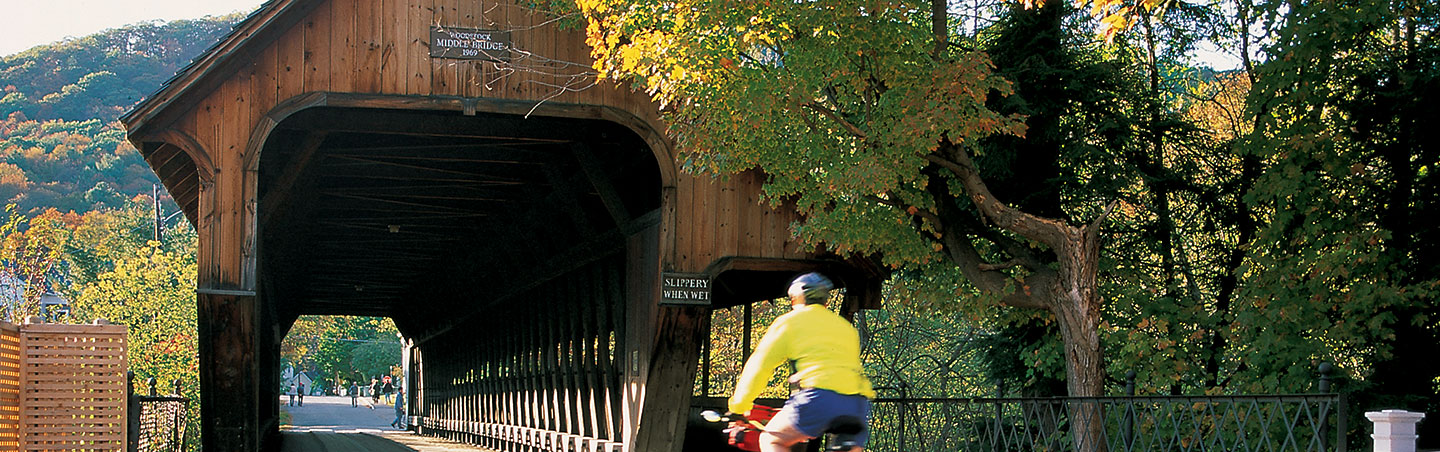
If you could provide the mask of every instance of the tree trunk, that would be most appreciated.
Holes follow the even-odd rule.
[[[1061,263],[1059,270],[1060,275],[1051,310],[1059,324],[1064,346],[1068,395],[1073,398],[1091,398],[1104,396],[1104,365],[1098,329],[1101,320],[1098,295],[1095,285],[1099,256],[1098,238],[1094,228],[1072,229],[1065,239],[1065,245],[1056,250]],[[1075,450],[1081,452],[1102,452],[1106,450],[1103,411],[1098,400],[1073,400],[1069,401],[1069,419]]]
[[[1096,284],[1099,260],[1099,227],[1117,206],[1113,202],[1091,223],[1083,227],[1072,226],[1062,221],[1041,217],[1021,211],[998,200],[981,178],[970,156],[960,147],[943,146],[940,153],[927,156],[927,160],[951,171],[959,178],[967,196],[977,208],[994,226],[1042,243],[1054,252],[1056,266],[1042,264],[1023,248],[1013,249],[1016,265],[1024,266],[1031,271],[1024,279],[1013,279],[997,270],[1010,267],[985,263],[974,247],[963,234],[947,234],[946,246],[953,261],[973,284],[989,293],[1007,291],[1007,281],[1017,283],[1014,290],[1000,301],[1012,307],[1044,308],[1054,315],[1060,327],[1065,351],[1067,389],[1070,397],[1098,397],[1104,394],[1104,366],[1098,331],[1100,320],[1100,302]],[[1070,402],[1070,423],[1076,451],[1101,452],[1105,450],[1102,412],[1098,401]],[[937,222],[943,231],[944,222],[936,218]]]

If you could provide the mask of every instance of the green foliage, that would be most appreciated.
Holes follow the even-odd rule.
[[[695,384],[695,394],[717,397],[729,397],[750,353],[776,318],[790,311],[786,299],[777,299],[764,302],[754,303],[749,306],[751,327],[747,332],[745,328],[744,317],[745,306],[736,306],[725,309],[716,309],[711,312],[710,329],[710,341],[707,351],[709,355],[709,369],[704,368],[705,360],[701,361]],[[772,376],[771,383],[759,397],[784,398],[789,389],[786,379],[789,375],[788,366],[780,366]],[[747,351],[743,337],[748,334],[751,348]],[[708,373],[708,393],[703,391],[704,382]]]
[[[78,285],[75,290],[76,297],[74,303],[82,318],[90,317],[103,318],[129,327],[130,360],[136,375],[178,379],[194,384],[197,370],[195,333],[196,322],[194,302],[195,256],[193,249],[194,233],[187,229],[171,232],[170,241],[190,241],[189,246],[169,250],[158,242],[149,242],[139,247],[128,248],[129,254],[111,262],[112,267],[95,275],[94,279]]]
[[[1372,376],[1413,383],[1392,392],[1435,399],[1433,368],[1409,377],[1386,372],[1387,364],[1434,357],[1436,344],[1437,233],[1419,218],[1440,201],[1436,178],[1437,60],[1437,6],[1398,1],[1367,0],[1342,8],[1282,1],[1209,4],[1140,2],[1142,7],[1112,15],[1116,1],[1099,5],[1114,38],[1107,46],[1088,41],[1078,31],[1094,23],[1063,13],[1063,5],[1046,5],[1051,11],[1003,10],[974,36],[950,36],[946,51],[936,53],[927,3],[829,2],[721,4],[703,1],[580,0],[601,73],[631,81],[660,100],[686,169],[720,176],[758,169],[766,174],[770,202],[794,202],[807,217],[793,228],[800,239],[827,252],[877,254],[897,272],[885,309],[873,318],[935,328],[981,328],[964,341],[1003,351],[958,357],[994,380],[1041,388],[1063,362],[1048,315],[994,309],[997,293],[983,294],[956,269],[950,237],[960,234],[993,263],[1032,252],[1053,267],[1054,256],[1036,243],[990,226],[969,204],[956,180],[928,167],[937,148],[949,143],[973,153],[981,175],[999,198],[1028,212],[1075,224],[1095,216],[1097,205],[1118,198],[1119,207],[1107,226],[1098,286],[1104,300],[1102,331],[1112,376],[1138,369],[1142,393],[1299,392],[1313,390],[1315,364],[1331,360],[1357,379],[1348,387],[1363,390]],[[1242,55],[1243,72],[1218,73],[1191,63],[1197,42],[1209,38]],[[907,368],[906,352],[929,349],[920,338],[878,340],[891,368]],[[927,373],[905,382],[945,381],[944,371]],[[1011,269],[1008,275],[1022,281],[1026,271]],[[1249,32],[1275,30],[1261,39]]]
[[[22,211],[33,213],[49,208],[80,212],[109,208],[122,208],[129,197],[148,193],[158,181],[140,155],[124,138],[124,131],[118,122],[104,123],[100,120],[72,121],[58,120],[42,122],[27,120],[18,114],[0,120],[0,185],[0,196],[7,196],[6,201],[19,205]]]
[[[138,152],[124,139],[124,131],[117,119],[146,95],[158,90],[167,77],[214,42],[242,16],[232,15],[214,18],[138,24],[35,48],[0,59],[0,202],[18,204],[21,211],[33,215],[52,207],[62,212],[123,208],[127,199],[150,192],[151,185],[159,183]]]
[[[281,356],[284,361],[302,371],[313,371],[319,374],[317,381],[323,381],[330,386],[358,381],[363,385],[368,383],[371,378],[387,375],[399,377],[398,370],[401,363],[401,347],[393,321],[387,318],[338,316],[301,316],[281,343]]]
[[[102,318],[127,327],[128,362],[139,383],[155,377],[161,389],[168,393],[178,381],[182,395],[190,398],[191,410],[199,410],[198,346],[195,296],[197,236],[185,221],[169,229],[161,242],[148,236],[154,212],[148,200],[140,199],[122,209],[90,212],[75,221],[74,227],[66,229],[65,258],[71,279],[64,292],[71,301],[74,319],[84,321],[95,318]],[[199,432],[199,417],[191,415],[188,431]],[[198,447],[198,438],[192,438],[191,451]]]
[[[4,319],[14,323],[21,323],[31,316],[41,315],[40,298],[63,284],[63,270],[60,265],[65,237],[62,216],[52,208],[33,218],[18,213],[15,204],[6,205],[4,222],[0,224],[0,280],[3,284],[0,295],[0,304],[4,305]]]
[[[1438,80],[1440,69],[1440,44],[1436,38],[1440,6],[1425,2],[1370,0],[1349,3],[1345,8],[1281,1],[1258,3],[1259,12],[1283,17],[1248,102],[1257,120],[1254,133],[1245,138],[1245,152],[1267,164],[1256,189],[1246,198],[1265,221],[1256,240],[1256,259],[1244,270],[1256,279],[1247,289],[1258,308],[1242,319],[1260,345],[1301,338],[1313,357],[1336,360],[1342,369],[1365,381],[1356,389],[1373,389],[1380,403],[1430,411],[1440,406],[1434,379],[1440,376],[1436,326],[1439,259],[1440,235],[1424,220],[1440,201],[1433,169],[1440,161],[1440,138],[1432,126],[1440,118]],[[1323,330],[1294,327],[1292,318],[1325,318]]]
[[[99,118],[108,122],[139,101],[141,97],[157,90],[165,80],[211,45],[243,16],[235,15],[160,23],[142,23],[104,31],[96,34],[35,47],[0,59],[0,88],[7,96],[18,94],[34,102],[21,110],[27,117],[38,120],[62,119],[76,121]]]
[[[915,11],[929,10],[922,4],[834,1],[819,7],[805,3],[759,2],[720,5],[709,2],[580,1],[591,22],[589,43],[597,48],[597,67],[609,76],[630,78],[668,106],[666,118],[680,145],[681,159],[687,171],[729,174],[760,167],[769,175],[765,189],[772,202],[793,198],[807,219],[796,228],[799,237],[811,244],[825,243],[836,253],[884,251],[884,258],[893,265],[927,263],[939,258],[935,245],[919,236],[904,208],[874,201],[877,196],[895,196],[923,209],[935,203],[924,188],[931,181],[919,171],[927,165],[925,158],[944,138],[960,144],[993,134],[1019,134],[1023,128],[1016,118],[993,113],[983,105],[992,92],[1008,92],[1008,84],[993,75],[984,55],[969,51],[942,59],[931,58],[928,17]]]

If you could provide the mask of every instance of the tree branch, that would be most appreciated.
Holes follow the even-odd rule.
[[[931,0],[932,28],[932,32],[934,36],[933,50],[933,56],[937,61],[943,58],[947,49],[948,37],[948,14],[947,10],[948,0]]]
[[[1051,298],[1037,293],[1038,289],[1053,287],[1049,282],[1055,279],[1054,271],[1048,268],[1043,268],[1034,272],[1026,279],[1013,278],[997,269],[986,269],[995,265],[985,262],[968,238],[961,234],[952,234],[942,236],[947,254],[969,281],[984,292],[995,294],[1004,293],[1007,286],[1013,283],[1016,290],[1004,296],[1000,301],[1007,306],[1040,309],[1048,309],[1047,300]]]
[[[1020,260],[1021,259],[1013,258],[1005,262],[996,264],[984,263],[979,266],[980,270],[985,271],[996,271],[1015,267],[1021,265]]]
[[[1041,217],[1021,211],[1002,202],[993,194],[980,176],[969,155],[962,149],[951,144],[942,144],[938,152],[944,152],[951,155],[953,160],[934,153],[925,155],[926,159],[949,170],[957,176],[968,196],[980,212],[997,226],[1042,243],[1057,251],[1066,246],[1066,237],[1074,229],[1061,221]]]
[[[867,135],[855,125],[842,117],[839,113],[824,106],[811,102],[800,103],[800,107],[809,108],[829,118],[839,124],[848,131],[855,136],[862,139],[867,138]]]
[[[1030,270],[1037,270],[1045,267],[1044,263],[1028,246],[993,229],[973,221],[966,225],[981,237],[997,245],[1006,253]]]
[[[945,225],[938,215],[933,213],[899,201],[899,197],[890,192],[885,193],[890,199],[883,198],[879,196],[871,195],[862,196],[862,199],[866,199],[879,204],[891,206],[908,212],[912,208],[916,209],[914,215],[926,220],[933,222],[936,230],[941,231],[939,236],[928,232],[916,226],[916,232],[929,239],[938,243],[944,243],[941,237],[945,235]]]
[[[1113,212],[1119,204],[1119,199],[1110,202],[1102,213],[1088,225],[1085,228],[1084,232],[1087,239],[1093,239],[1098,235],[1098,231],[1100,227]]]
[[[863,199],[867,199],[882,205],[886,205],[901,209],[909,212],[909,209],[914,208],[914,215],[933,222],[936,226],[937,230],[945,231],[945,223],[941,220],[939,216],[927,210],[899,201],[899,197],[890,192],[885,193],[889,199],[873,195],[869,195],[863,196]]]

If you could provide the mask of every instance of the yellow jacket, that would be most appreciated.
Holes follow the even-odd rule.
[[[737,382],[735,391],[728,404],[730,412],[745,413],[752,408],[754,399],[763,391],[777,366],[788,360],[794,361],[796,373],[790,378],[804,388],[816,388],[829,390],[840,394],[861,395],[873,399],[875,394],[859,359],[859,334],[850,323],[823,305],[802,305],[774,321],[747,362]]]

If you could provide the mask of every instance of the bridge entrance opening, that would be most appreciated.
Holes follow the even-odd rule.
[[[348,390],[348,381],[389,375],[409,405],[405,429],[477,444],[520,435],[497,430],[516,428],[561,433],[592,443],[623,443],[625,418],[634,410],[625,401],[626,289],[629,257],[652,249],[658,233],[661,181],[653,152],[634,132],[609,121],[496,114],[318,107],[295,112],[273,129],[256,164],[257,299],[286,335],[271,357],[261,357],[270,377],[260,388],[272,388],[273,412],[285,411],[298,421],[315,406],[289,406],[289,385],[306,375],[293,370],[298,347],[325,347],[314,327],[315,318],[347,319],[387,318],[375,321],[399,334],[372,340],[390,341],[395,355],[395,371],[376,375],[315,375],[307,387],[309,401]],[[392,399],[383,397],[374,410],[393,410]],[[482,439],[479,431],[498,429]]]

